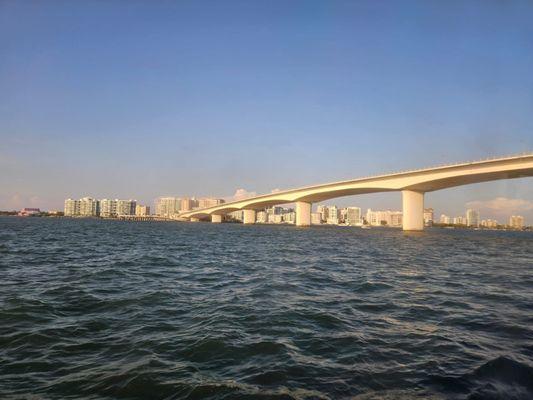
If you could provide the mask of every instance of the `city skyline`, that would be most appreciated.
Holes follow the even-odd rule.
[[[267,7],[256,4],[229,3],[207,7],[197,3],[121,6],[116,3],[71,3],[3,2],[0,9],[0,35],[6,39],[0,71],[0,210],[28,207],[61,208],[63,198],[84,196],[133,198],[147,204],[159,195],[196,193],[200,196],[230,197],[234,191],[264,193],[274,190],[427,165],[533,150],[531,99],[533,61],[530,23],[533,7],[506,5],[504,13],[497,3],[470,5],[408,2],[392,6],[390,14],[378,3],[306,3],[306,7],[279,2]],[[519,212],[533,218],[533,187],[527,178],[514,181],[485,183],[428,194],[432,206],[449,214],[457,214],[467,202],[479,202],[493,218],[505,212]],[[397,194],[378,194],[356,200],[364,207],[397,208],[401,201]]]

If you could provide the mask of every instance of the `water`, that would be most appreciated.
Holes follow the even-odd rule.
[[[419,234],[405,234],[399,230],[320,227],[305,229],[282,226],[246,226],[229,224],[145,223],[91,220],[0,218],[0,398],[5,399],[341,399],[345,398],[368,399],[533,399],[533,233],[444,230],[432,229]]]

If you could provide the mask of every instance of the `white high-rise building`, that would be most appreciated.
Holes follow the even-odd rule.
[[[425,208],[423,213],[424,223],[425,226],[429,226],[433,225],[434,217],[434,212],[433,208]]]
[[[99,216],[99,204],[98,200],[88,197],[86,197],[79,200],[80,208],[79,207],[80,210],[79,215],[85,217],[94,217]]]
[[[117,204],[116,209],[117,216],[126,216],[135,215],[136,205],[136,200],[116,200]]]
[[[361,208],[357,207],[348,207],[346,210],[346,215],[345,222],[350,225],[361,225],[362,221],[361,220]]]
[[[205,208],[213,207],[224,203],[225,201],[224,199],[214,198],[201,198],[197,200],[197,204],[198,208],[202,209]]]
[[[64,215],[67,216],[79,216],[80,214],[80,201],[78,200],[70,199],[70,198],[65,200],[64,209]]]
[[[327,224],[339,225],[339,211],[337,207],[335,206],[332,206],[328,207],[328,213]]]
[[[451,217],[448,216],[444,214],[441,214],[440,219],[440,223],[443,224],[450,224],[451,222]]]
[[[259,223],[267,223],[268,221],[268,215],[266,211],[258,211],[256,214],[256,222]]]
[[[320,214],[321,222],[325,223],[327,221],[328,217],[328,207],[324,205],[318,205],[317,208],[317,213],[319,213]]]
[[[524,227],[524,217],[519,215],[512,215],[510,218],[509,225],[511,228],[516,229],[523,229]]]
[[[170,217],[175,214],[179,213],[181,205],[181,199],[177,197],[161,197],[155,200],[155,206],[156,216],[166,217]]]
[[[112,218],[117,216],[117,200],[103,199],[101,200],[100,201],[100,216],[104,218]]]
[[[466,218],[462,216],[458,216],[453,218],[453,224],[456,225],[466,225]]]
[[[471,209],[466,210],[466,225],[470,227],[479,227],[480,221],[480,216],[479,211]]]
[[[314,225],[320,225],[322,222],[321,218],[321,214],[317,212],[315,213],[311,213],[311,224]]]
[[[150,206],[148,206],[137,204],[135,210],[135,215],[138,216],[149,216],[150,214]]]

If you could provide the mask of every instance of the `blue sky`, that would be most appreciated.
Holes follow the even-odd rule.
[[[231,196],[238,188],[257,193],[396,170],[533,150],[533,4],[529,1],[262,1],[91,1],[5,1],[0,1],[0,210],[35,205],[44,208],[62,208],[63,198],[81,196],[132,198],[151,203],[158,195]],[[460,214],[469,201],[483,207],[496,198],[524,200],[518,210],[533,223],[533,191],[532,178],[467,186],[429,194],[426,203],[439,213]],[[339,199],[333,203],[400,209],[400,195],[395,193]],[[508,215],[489,206],[483,216]]]

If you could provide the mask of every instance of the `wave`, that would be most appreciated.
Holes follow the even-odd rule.
[[[501,356],[485,363],[473,371],[458,377],[448,376],[433,376],[429,379],[432,386],[438,387],[440,391],[450,394],[454,394],[458,398],[472,400],[529,400],[533,398],[533,367],[504,356]]]

